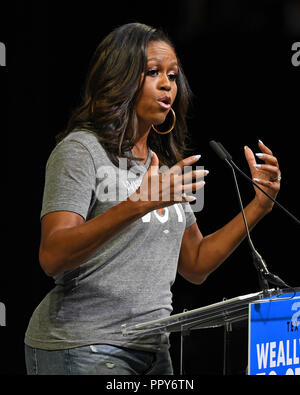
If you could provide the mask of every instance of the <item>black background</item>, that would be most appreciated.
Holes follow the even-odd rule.
[[[83,3],[61,2],[12,1],[0,7],[0,41],[6,44],[7,67],[0,67],[1,128],[2,196],[2,245],[0,301],[6,305],[6,327],[0,327],[0,374],[25,374],[23,340],[28,321],[35,307],[52,287],[54,282],[45,276],[38,263],[38,250],[40,238],[40,213],[46,161],[55,144],[54,136],[64,128],[72,110],[80,101],[80,95],[91,55],[102,38],[118,25],[137,21],[165,29],[173,40],[194,94],[194,105],[190,113],[189,123],[194,153],[203,155],[199,163],[211,171],[206,180],[204,209],[197,216],[199,227],[204,235],[219,229],[239,211],[238,203],[230,170],[222,164],[207,145],[211,139],[221,141],[228,149],[242,169],[249,173],[243,153],[243,146],[247,143],[256,153],[258,138],[270,147],[279,160],[283,178],[278,200],[298,217],[299,155],[299,111],[300,67],[294,67],[291,62],[293,42],[300,41],[299,1],[178,0],[159,2],[123,1],[105,2],[87,0]],[[174,297],[174,312],[195,308],[229,298],[259,290],[256,272],[252,264],[247,243],[243,242],[227,261],[201,286],[193,285],[178,277],[173,287]],[[293,286],[299,286],[299,263],[298,254],[299,226],[277,208],[252,231],[253,243],[266,260],[270,270]],[[186,339],[185,356],[185,372],[195,374],[222,374],[223,352],[223,328],[194,332]],[[228,373],[241,375],[246,367],[247,338],[246,327],[238,328],[231,334]],[[179,335],[171,334],[171,349],[175,371],[179,370]],[[240,178],[240,187],[245,205],[254,196],[253,187]]]

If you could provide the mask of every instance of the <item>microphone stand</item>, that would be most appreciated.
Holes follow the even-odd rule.
[[[268,269],[264,260],[255,248],[251,238],[246,218],[242,201],[234,168],[231,162],[225,157],[225,161],[230,167],[232,169],[235,186],[239,202],[240,207],[246,230],[248,243],[250,247],[252,253],[253,263],[258,273],[260,289],[266,294],[269,289],[269,282],[272,284],[280,287],[289,288],[287,284],[276,275],[272,274]]]
[[[237,194],[246,231],[248,243],[252,253],[253,263],[258,273],[260,289],[267,295],[267,291],[269,288],[269,282],[274,285],[278,287],[290,288],[290,286],[288,285],[276,275],[271,273],[268,269],[266,263],[262,257],[255,248],[251,238],[246,218],[242,201],[234,168],[235,168],[253,184],[257,187],[267,196],[295,220],[300,224],[300,221],[290,213],[251,179],[236,166],[233,161],[231,155],[227,151],[222,145],[221,143],[216,143],[215,141],[211,141],[210,144],[211,147],[220,158],[226,162],[232,170]]]

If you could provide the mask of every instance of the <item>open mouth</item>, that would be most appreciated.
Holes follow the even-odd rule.
[[[162,107],[166,109],[169,109],[171,106],[171,100],[170,98],[166,96],[167,97],[164,97],[158,100],[158,102],[160,105]]]

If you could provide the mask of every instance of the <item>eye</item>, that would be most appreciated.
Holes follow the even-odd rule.
[[[172,74],[174,73],[170,74],[169,73],[168,77],[170,81],[176,81],[178,76],[178,74]]]
[[[157,76],[159,71],[157,70],[159,69],[148,69],[146,73],[147,77],[148,76],[154,77]]]
[[[158,68],[151,68],[146,71],[146,76],[155,77],[159,75],[160,71]],[[169,74],[168,73],[168,77],[171,82],[175,82],[177,80],[178,74],[174,72],[173,72]]]

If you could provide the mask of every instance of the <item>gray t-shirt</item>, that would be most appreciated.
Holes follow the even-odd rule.
[[[30,320],[25,336],[25,343],[29,346],[48,350],[72,348],[90,344],[98,344],[103,343],[132,348],[150,350],[156,350],[169,346],[168,335],[138,335],[122,336],[121,324],[131,325],[170,316],[172,309],[172,297],[171,288],[176,276],[179,252],[184,231],[196,221],[195,215],[188,203],[179,203],[166,208],[150,212],[130,225],[102,246],[92,257],[75,269],[66,272],[55,277],[55,286],[46,296],[35,310]],[[80,130],[71,133],[54,148],[47,162],[45,184],[41,217],[48,213],[56,211],[69,211],[77,213],[87,221],[102,214],[137,190],[151,161],[151,149],[145,165],[133,160],[133,170],[128,172],[121,159],[119,167],[114,166],[93,132]]]

